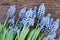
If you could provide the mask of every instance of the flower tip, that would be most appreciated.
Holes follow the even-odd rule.
[[[37,9],[36,5],[34,8],[35,9]]]
[[[51,17],[51,14],[49,12],[48,16]]]
[[[43,5],[44,5],[44,3],[40,4]]]
[[[32,10],[32,8],[28,9],[31,10]]]
[[[45,9],[45,6],[43,2],[39,7],[39,9]]]
[[[59,19],[57,19],[56,20],[59,24]]]
[[[14,8],[16,11],[16,5],[13,5],[9,8]]]
[[[21,9],[20,13],[23,12],[25,13],[27,8],[28,7],[25,7]]]
[[[12,5],[12,7],[11,5],[7,12],[7,16],[8,16],[12,17],[14,13],[16,10],[16,5]]]
[[[23,7],[26,9],[27,9],[27,7]]]
[[[15,7],[17,6],[15,5],[11,5]]]

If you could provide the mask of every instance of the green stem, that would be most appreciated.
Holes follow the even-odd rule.
[[[43,38],[44,34],[42,34],[40,38],[40,40]]]
[[[20,18],[18,18],[16,22],[15,26],[15,28],[18,23]]]
[[[9,17],[7,17],[4,23],[4,25],[5,27],[7,22]]]

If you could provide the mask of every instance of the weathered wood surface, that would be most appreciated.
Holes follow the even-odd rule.
[[[45,3],[45,6],[46,6],[46,14],[50,12],[52,14],[52,17],[54,17],[54,18],[59,18],[60,19],[60,0],[0,0],[0,22],[4,22],[5,19],[5,16],[8,9],[10,7],[10,5],[16,5],[17,8],[17,10],[16,10],[16,14],[19,13],[19,12],[22,7],[26,6],[28,8],[32,7],[33,8],[34,6],[37,6],[38,7],[41,3]],[[60,35],[60,26],[57,32],[57,36]],[[17,16],[17,15],[16,15]]]

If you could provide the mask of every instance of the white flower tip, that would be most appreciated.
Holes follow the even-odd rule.
[[[17,6],[15,5],[11,5],[15,7]]]
[[[44,5],[44,3],[40,4],[43,5]]]
[[[56,20],[59,21],[59,19]]]
[[[13,5],[9,8],[12,8],[16,9],[16,5]]]
[[[37,9],[36,5],[34,8],[35,9]]]
[[[45,9],[45,6],[43,2],[40,6],[40,7],[44,7]]]
[[[45,6],[43,2],[39,7],[38,11],[39,11],[44,14],[45,12]]]
[[[31,10],[32,10],[32,8],[28,9]]]
[[[56,20],[58,23],[59,25],[59,19],[56,19]]]
[[[49,12],[48,16],[51,17],[51,14]]]
[[[27,7],[23,7],[26,9],[27,9]]]

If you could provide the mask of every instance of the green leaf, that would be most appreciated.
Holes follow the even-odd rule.
[[[39,34],[40,30],[40,28],[38,28],[35,32],[31,40],[36,40]]]
[[[44,34],[43,33],[40,37],[40,40],[43,38]]]
[[[4,32],[3,31],[3,26],[0,22],[0,33]]]
[[[19,40],[20,38],[20,30],[18,30],[17,33],[15,40]]]
[[[3,26],[6,26],[7,22],[9,18],[8,16],[5,21]]]
[[[42,40],[46,40],[46,36],[45,38],[44,36]]]
[[[4,34],[0,34],[0,40],[3,40],[3,37],[2,39],[3,35]]]
[[[6,28],[4,29],[3,38],[2,36],[3,40],[5,40]]]
[[[28,34],[29,32],[29,28],[24,28],[21,33],[20,38],[19,40],[24,40]]]
[[[40,40],[40,34],[37,39],[38,40]]]
[[[12,32],[12,30],[10,30],[6,36],[5,40],[13,40],[14,36]]]
[[[36,31],[36,28],[32,30],[31,31],[28,35],[27,38],[27,40],[31,40],[32,36],[33,36],[35,31]]]
[[[4,27],[0,22],[0,40],[3,40],[4,34],[3,36],[4,32]]]

